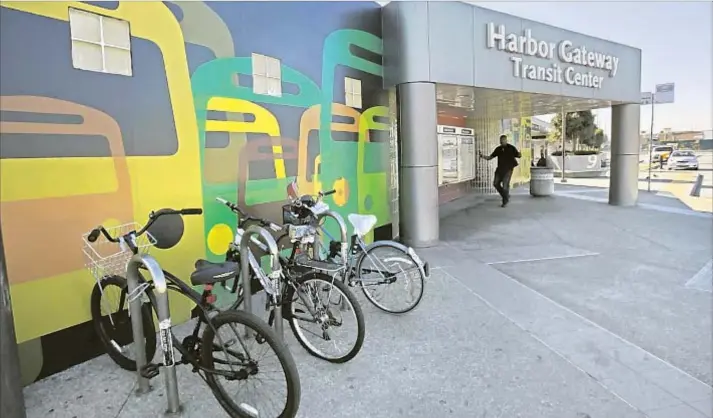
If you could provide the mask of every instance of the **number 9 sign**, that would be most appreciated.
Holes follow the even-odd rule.
[[[598,155],[597,154],[593,154],[588,156],[587,167],[589,169],[591,169],[595,167],[599,161]]]

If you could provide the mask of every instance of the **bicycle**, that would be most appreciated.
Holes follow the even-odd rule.
[[[232,417],[269,417],[290,418],[295,416],[299,407],[301,389],[298,371],[293,358],[287,347],[268,325],[258,317],[246,312],[234,310],[220,311],[214,306],[215,296],[212,292],[213,286],[237,277],[239,266],[234,262],[215,263],[198,259],[195,264],[195,271],[189,276],[192,286],[202,286],[201,294],[167,271],[163,270],[167,284],[166,289],[174,291],[191,300],[198,318],[192,333],[180,341],[172,334],[170,323],[161,325],[161,341],[164,363],[150,363],[138,370],[141,376],[148,379],[158,376],[160,367],[171,367],[175,365],[173,346],[182,355],[178,364],[190,364],[211,389],[222,408]],[[112,236],[111,229],[99,226],[85,236],[85,253],[92,253],[101,234],[107,242],[121,245],[118,252],[104,256],[95,251],[92,266],[93,274],[117,275],[116,267],[140,252],[140,245],[149,245],[138,241],[143,237],[157,246],[161,245],[148,230],[161,218],[174,220],[172,231],[180,231],[171,246],[177,244],[182,235],[183,227],[182,215],[202,215],[202,209],[164,209],[150,213],[148,222],[139,230],[124,231],[121,236]],[[256,339],[243,338],[237,329],[248,329],[273,351],[277,359],[277,366],[284,375],[286,398],[283,405],[279,403],[274,413],[263,407],[258,408],[258,400],[233,401],[218,378],[223,377],[228,382],[245,382],[253,380],[253,376],[264,374],[264,364],[247,346],[247,341]],[[135,293],[124,295],[129,301],[146,294],[149,306],[158,307],[153,284],[140,276],[140,284]],[[233,337],[223,338],[218,332],[226,327],[232,329]],[[217,358],[213,353],[222,353],[225,359]],[[262,388],[258,392],[262,394],[273,392]],[[203,324],[207,325],[199,337]],[[98,276],[99,282],[105,276]],[[224,370],[220,365],[228,365]],[[110,345],[109,350],[115,349]]]
[[[366,244],[363,237],[370,232],[376,224],[377,218],[373,215],[349,214],[347,217],[354,230],[348,249],[343,245],[346,234],[344,223],[336,213],[329,211],[328,205],[321,200],[329,193],[320,193],[315,196],[299,196],[296,182],[288,185],[288,195],[291,200],[290,204],[283,206],[283,223],[300,225],[309,224],[315,225],[322,235],[317,241],[327,241],[328,245],[320,245],[311,255],[315,260],[344,264],[345,268],[342,272],[341,280],[351,287],[359,285],[366,298],[379,309],[392,314],[404,314],[416,308],[423,298],[426,279],[431,275],[428,263],[421,260],[414,250],[397,242],[385,240]],[[406,305],[398,308],[382,301],[382,296],[391,291],[405,294]],[[328,217],[336,218],[342,238],[338,240],[333,237],[326,228],[324,221]],[[277,239],[279,249],[292,247],[292,252],[297,251],[296,247],[286,243],[287,236],[284,234]]]
[[[279,261],[285,276],[277,291],[271,291],[265,309],[270,312],[268,322],[271,327],[276,320],[275,307],[282,306],[282,318],[287,320],[295,337],[302,347],[315,357],[334,363],[344,363],[355,357],[362,347],[365,335],[365,322],[361,308],[352,292],[340,281],[334,278],[343,267],[332,263],[310,264],[308,259],[305,265],[293,257],[289,259],[279,254]],[[280,232],[285,228],[268,220],[248,215],[235,204],[217,196],[216,200],[225,205],[239,217],[235,241],[229,245],[226,260],[237,262],[241,259],[239,244],[246,224],[252,222],[275,232]],[[333,342],[336,349],[335,333],[342,330],[345,324],[344,318],[337,318],[335,310],[330,308],[332,296],[336,296],[338,301],[337,305],[343,305],[346,311],[353,313],[356,324],[356,334],[353,343],[348,344],[346,354],[327,352],[322,343]],[[239,295],[233,307],[239,307],[243,302],[245,292],[236,279],[230,291]],[[309,233],[292,228],[292,238],[296,241],[309,241]],[[264,284],[250,276],[251,294],[264,288]],[[263,243],[254,238],[251,243],[263,251],[267,251]],[[307,324],[317,325],[317,331],[313,332],[307,329]],[[314,343],[308,339],[308,333],[319,338]],[[305,308],[300,308],[297,304],[302,304]]]

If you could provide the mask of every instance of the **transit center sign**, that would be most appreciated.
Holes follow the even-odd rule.
[[[487,24],[487,33],[486,42],[489,49],[495,49],[512,54],[510,60],[513,65],[513,75],[519,78],[556,83],[563,83],[586,88],[601,89],[606,77],[611,78],[616,76],[619,64],[619,58],[613,55],[590,49],[583,45],[576,45],[570,40],[561,40],[557,42],[551,42],[533,38],[531,29],[526,29],[520,34],[506,32],[505,25],[496,25],[492,22]],[[538,65],[523,63],[523,56],[530,56],[551,61],[549,65]]]

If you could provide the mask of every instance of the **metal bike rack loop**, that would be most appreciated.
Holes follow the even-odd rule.
[[[142,298],[135,294],[140,282],[139,266],[145,267],[152,279],[156,298],[156,311],[159,322],[159,336],[163,353],[164,375],[168,408],[167,413],[175,414],[180,412],[180,405],[171,332],[171,321],[166,278],[158,262],[151,256],[144,254],[136,254],[128,261],[126,276],[129,295],[134,295],[129,304],[137,368],[138,388],[137,392],[141,394],[150,391],[149,380],[141,376],[141,370],[147,364],[141,307]]]
[[[255,225],[251,225],[246,229],[241,238],[240,245],[241,269],[241,275],[243,282],[243,292],[244,296],[243,309],[248,313],[253,314],[252,307],[252,293],[250,275],[250,257],[252,254],[249,249],[248,245],[252,238],[257,235],[261,238],[266,245],[271,258],[271,265],[273,273],[277,271],[281,271],[281,266],[279,261],[277,244],[274,238],[263,228]],[[275,331],[280,338],[283,338],[282,304],[277,304],[274,311],[275,312],[274,327]],[[253,259],[258,263],[253,254]],[[247,328],[245,333],[248,334]],[[265,297],[269,297],[268,293]]]
[[[317,216],[317,221],[320,222],[322,218],[329,217],[333,218],[338,224],[340,230],[340,234],[341,248],[342,253],[341,255],[343,264],[346,265],[348,261],[347,258],[347,252],[349,243],[347,235],[347,227],[343,217],[335,211],[329,210]],[[321,243],[317,244],[321,246]]]

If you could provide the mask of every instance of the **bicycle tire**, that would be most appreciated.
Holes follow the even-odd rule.
[[[91,293],[90,306],[92,322],[96,333],[106,352],[113,361],[122,368],[129,371],[136,371],[137,367],[134,359],[128,357],[118,350],[114,344],[114,339],[107,331],[102,320],[101,309],[101,304],[102,290],[110,286],[120,287],[122,296],[126,297],[128,290],[127,280],[119,276],[107,276],[94,286]],[[145,350],[147,362],[151,362],[155,354],[157,338],[150,303],[144,303],[141,308],[142,314],[144,335],[146,344]],[[121,327],[116,333],[126,333],[133,337],[130,318],[127,310],[123,310],[121,314],[116,316],[119,322],[115,323]],[[146,292],[151,292],[147,288]],[[123,312],[126,312],[125,318]]]
[[[291,315],[292,309],[292,304],[295,299],[295,287],[289,285],[283,310],[283,315],[288,321],[294,335],[301,346],[313,356],[327,361],[333,363],[344,363],[352,359],[358,354],[362,347],[365,336],[365,322],[362,310],[355,296],[341,280],[333,279],[328,275],[323,273],[313,271],[305,274],[296,280],[297,287],[304,281],[313,280],[324,281],[337,288],[346,297],[353,308],[357,321],[357,338],[353,348],[346,355],[336,358],[329,358],[313,350],[307,342],[303,340],[301,333],[297,330],[296,319]]]
[[[364,260],[369,258],[370,253],[374,252],[379,249],[387,247],[402,254],[406,258],[414,265],[418,265],[411,255],[396,246],[385,244],[368,248],[366,252],[362,252],[356,264],[355,274],[357,275],[356,281],[357,280],[364,295],[372,304],[382,311],[393,314],[404,314],[410,312],[418,306],[423,298],[425,287],[425,277],[423,272],[419,268],[420,289],[419,293],[412,304],[411,304],[404,309],[391,309],[375,300],[375,298],[368,291],[361,279],[360,274]]]
[[[237,323],[240,330],[247,326],[264,339],[265,343],[271,347],[277,356],[285,374],[287,386],[287,401],[284,409],[280,415],[273,418],[291,418],[295,417],[299,408],[301,396],[301,386],[297,366],[288,348],[272,329],[265,322],[255,315],[238,310],[228,310],[220,313],[211,319],[213,327],[207,326],[202,335],[202,347],[212,347],[215,336],[214,330],[227,323]],[[232,417],[241,418],[249,418],[252,416],[240,410],[225,392],[222,387],[216,380],[215,375],[205,372],[206,381],[212,390],[221,407]],[[201,361],[203,366],[207,368],[214,368],[212,350],[203,349],[201,353]]]

